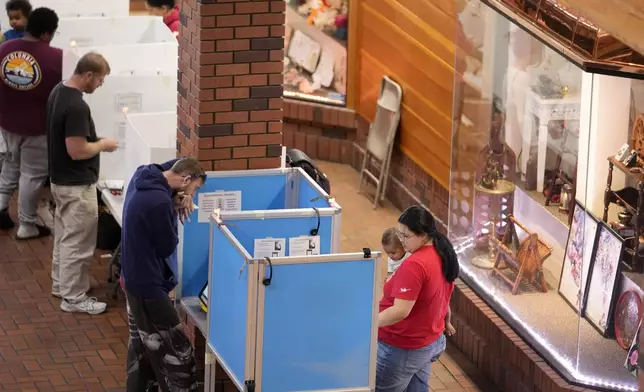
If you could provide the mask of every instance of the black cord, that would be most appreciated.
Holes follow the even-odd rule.
[[[269,268],[269,276],[268,278],[264,278],[262,282],[264,286],[268,286],[271,284],[273,275],[273,270],[272,263],[269,257],[265,257],[266,262],[267,261]]]
[[[317,220],[317,226],[316,228],[311,230],[310,233],[313,236],[319,235],[318,234],[320,228],[321,220],[321,219],[319,211],[316,207],[312,207],[316,214]]]

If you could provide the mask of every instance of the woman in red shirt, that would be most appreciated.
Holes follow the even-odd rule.
[[[449,302],[459,270],[458,260],[451,242],[442,234],[436,230],[434,218],[427,210],[420,206],[411,206],[402,213],[398,220],[398,235],[406,251],[412,253],[385,284],[383,296],[380,302],[376,388],[376,392],[427,392],[432,365],[444,351],[446,346],[445,329],[445,320],[449,307]]]
[[[146,6],[150,14],[163,17],[163,20],[167,27],[178,37],[178,32],[180,23],[179,18],[179,5],[175,5],[175,0],[146,0]]]

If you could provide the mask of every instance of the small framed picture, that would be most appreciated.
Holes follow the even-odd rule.
[[[589,280],[589,272],[591,271],[594,260],[593,253],[596,244],[599,225],[599,220],[581,206],[579,202],[575,201],[572,221],[566,246],[563,265],[559,282],[558,292],[571,307],[579,314],[583,314],[587,298],[586,294]]]
[[[599,229],[597,242],[594,254],[594,261],[589,279],[588,294],[584,317],[605,337],[610,337],[614,331],[612,327],[614,308],[617,294],[619,273],[624,249],[624,240],[606,224],[601,221]]]

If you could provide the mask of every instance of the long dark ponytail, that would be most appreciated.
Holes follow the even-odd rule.
[[[411,232],[416,235],[426,234],[433,244],[442,260],[442,269],[445,279],[449,282],[454,282],[458,276],[459,272],[459,266],[457,256],[450,240],[436,229],[435,220],[433,216],[424,208],[418,205],[414,205],[407,208],[399,217],[398,222],[408,227]]]

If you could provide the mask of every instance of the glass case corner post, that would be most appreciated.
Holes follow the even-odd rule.
[[[501,134],[504,129],[505,117],[500,100],[494,99],[492,106],[492,118],[488,145],[483,148],[479,154],[474,189],[474,233],[475,247],[480,250],[488,246],[488,254],[480,253],[472,259],[472,264],[482,269],[493,269],[495,255],[492,239],[502,237],[507,226],[507,220],[513,213],[516,170],[516,156],[514,152],[503,140]]]

